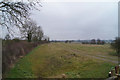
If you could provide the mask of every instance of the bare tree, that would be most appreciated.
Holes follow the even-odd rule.
[[[35,33],[33,35],[33,40],[36,41],[41,41],[41,39],[42,39],[44,34],[43,31],[39,25],[36,29]]]
[[[22,26],[21,30],[21,34],[24,35],[21,37],[26,38],[27,38],[27,39],[30,43],[31,41],[34,33],[35,35],[37,28],[37,23],[36,25],[35,21],[31,20],[28,20],[24,22],[26,23]]]
[[[92,39],[91,42],[91,44],[96,44],[96,40],[94,39]]]
[[[96,42],[97,44],[101,44],[101,40],[99,39],[97,39]]]
[[[13,26],[17,26],[18,28],[22,27],[20,26],[23,25],[25,19],[28,18],[29,14],[30,14],[29,11],[30,10],[36,8],[34,9],[38,9],[34,6],[36,5],[37,5],[37,4],[41,6],[40,3],[40,1],[38,0],[31,0],[33,1],[29,0],[26,0],[26,2],[21,2],[24,0],[18,0],[20,1],[15,0],[17,1],[9,0],[1,0],[0,3],[0,24],[1,26],[5,26],[9,32],[14,31],[12,30],[11,29],[10,25]]]
[[[43,38],[44,41],[48,41],[49,43],[50,38],[48,36],[44,35]]]
[[[37,30],[38,41],[39,40],[40,42],[44,34],[43,31],[40,26],[39,26]]]

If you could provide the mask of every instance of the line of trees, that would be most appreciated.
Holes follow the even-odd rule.
[[[82,44],[103,44],[101,45],[105,44],[105,42],[99,39],[95,40],[96,39],[93,39],[89,42],[82,42]]]
[[[44,40],[44,41],[48,41],[49,43],[49,37],[44,35],[44,33],[40,25],[39,27],[36,22],[31,19],[27,20],[26,20],[23,25],[20,29],[21,36],[20,36],[22,40],[23,40],[23,39],[28,41],[29,42],[36,42]],[[8,33],[5,37],[5,40],[11,40],[11,38],[9,34]],[[20,38],[15,38],[18,39]]]

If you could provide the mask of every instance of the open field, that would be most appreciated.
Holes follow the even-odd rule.
[[[33,50],[28,54],[24,57],[19,60],[15,65],[13,69],[11,69],[6,76],[6,77],[11,78],[34,78],[38,77],[55,78],[61,78],[61,75],[64,74],[69,78],[107,78],[108,74],[109,70],[110,72],[111,67],[115,67],[113,66],[117,65],[117,56],[113,56],[108,53],[114,53],[114,52],[110,47],[109,45],[91,45],[87,44],[71,43],[50,43],[48,44],[44,44],[39,46]]]

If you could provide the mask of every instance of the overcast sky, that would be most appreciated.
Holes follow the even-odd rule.
[[[92,38],[98,39],[96,38],[105,39],[114,39],[118,34],[118,10],[118,4],[114,2],[45,2],[41,4],[44,7],[38,7],[42,11],[32,11],[32,18],[37,21],[37,22],[42,28],[45,34],[49,36],[51,40],[52,39],[62,40],[69,39],[94,39]]]

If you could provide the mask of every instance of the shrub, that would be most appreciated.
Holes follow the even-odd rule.
[[[13,41],[18,42],[21,40],[18,38],[14,38]]]

